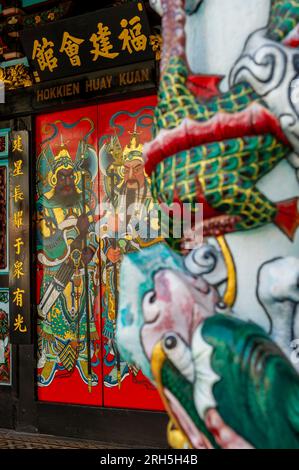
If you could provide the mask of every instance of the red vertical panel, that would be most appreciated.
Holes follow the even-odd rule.
[[[142,149],[140,145],[151,139],[153,111],[156,104],[156,96],[150,96],[137,99],[125,100],[99,106],[99,138],[101,178],[101,202],[114,200],[114,205],[126,205],[126,199],[135,200],[134,191],[138,191],[138,199],[149,201],[150,193],[149,182],[144,173],[144,167],[142,159]],[[117,300],[119,263],[115,262],[119,256],[136,248],[136,240],[126,240],[124,235],[119,234],[117,241],[113,241],[113,231],[111,218],[102,210],[99,226],[102,240],[102,261],[101,265],[102,279],[102,298],[103,352],[104,406],[138,409],[162,410],[163,406],[157,392],[142,373],[124,362],[117,352],[117,346],[114,342],[114,334]],[[104,144],[110,142],[114,147],[115,155],[119,156],[113,161],[109,156],[109,152],[102,151]],[[122,149],[119,153],[117,147]]]
[[[82,262],[82,241],[73,243],[81,232],[76,224],[86,209],[89,213],[88,243],[90,250],[96,250],[96,239],[94,225],[96,221],[98,184],[97,169],[97,106],[39,116],[36,121],[37,169],[37,192],[36,196],[38,233],[37,246],[38,261],[37,266],[37,303],[41,309],[38,325],[38,399],[44,401],[102,406],[102,368],[100,347],[101,327],[101,320],[98,291],[98,272],[97,253],[89,264],[89,292],[95,292],[98,298],[90,300],[92,315],[90,323],[92,376],[88,375],[87,332],[84,275],[84,268]],[[53,286],[53,278],[62,276],[59,268],[67,263],[72,256],[73,269],[69,282],[64,280],[66,287],[56,301],[46,302],[47,288]],[[80,155],[84,157],[93,179],[87,181],[85,210],[83,203],[82,168],[79,168]],[[68,195],[73,197],[73,203]]]

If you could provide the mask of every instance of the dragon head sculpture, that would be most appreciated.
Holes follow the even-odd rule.
[[[209,25],[208,11],[218,3],[225,3],[233,18],[237,18],[236,4],[242,17],[250,2],[161,0],[153,3],[163,16],[163,52],[158,102],[155,114],[155,138],[145,146],[146,170],[152,181],[152,192],[157,202],[169,205],[189,203],[195,212],[202,206],[204,243],[184,257],[177,253],[184,247],[184,241],[171,238],[164,243],[126,257],[122,265],[120,309],[117,334],[121,354],[131,363],[137,363],[156,385],[171,419],[169,438],[173,447],[214,448],[299,448],[299,378],[293,354],[299,332],[299,269],[298,204],[299,190],[298,177],[299,123],[298,88],[299,0],[254,0],[258,19],[248,16],[250,28],[243,44],[236,42],[232,52],[224,56],[226,73],[224,77],[208,68],[195,75],[188,63],[197,51],[185,47],[199,23]],[[209,44],[198,43],[198,57],[208,50]],[[279,397],[286,394],[289,398],[277,408]],[[131,279],[130,292],[125,288],[127,279]],[[231,20],[230,31],[239,27]]]

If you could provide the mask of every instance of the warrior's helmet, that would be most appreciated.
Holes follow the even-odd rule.
[[[77,186],[79,182],[80,178],[80,173],[76,171],[75,163],[72,159],[68,149],[66,145],[63,140],[63,138],[61,135],[61,142],[59,146],[59,152],[55,155],[54,160],[52,164],[52,171],[49,172],[48,178],[50,186],[53,188],[57,185],[57,175],[60,170],[73,170],[75,178],[75,186]]]

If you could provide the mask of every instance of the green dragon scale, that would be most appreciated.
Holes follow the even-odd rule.
[[[204,218],[210,220],[205,225],[204,235],[220,235],[223,231],[228,232],[252,229],[273,222],[292,239],[298,225],[297,200],[276,203],[267,198],[257,187],[259,180],[273,169],[281,160],[286,159],[292,150],[291,146],[265,104],[248,83],[244,82],[233,87],[225,93],[216,92],[215,96],[208,99],[195,94],[190,87],[190,74],[184,52],[184,19],[176,9],[176,4],[182,2],[173,2],[173,6],[164,17],[165,38],[158,103],[155,115],[155,141],[146,149],[147,157],[146,169],[152,179],[152,191],[156,200],[170,205],[174,202],[194,204],[200,202],[204,202]],[[175,149],[177,137],[174,132],[188,120],[193,123],[210,125],[212,135],[216,126],[212,121],[223,116],[237,120],[239,116],[244,116],[255,107],[264,114],[263,120],[272,119],[273,126],[268,126],[260,132],[256,129],[247,135],[243,129],[231,138],[219,138],[216,133],[215,138],[199,145],[186,145],[182,151],[165,151],[162,142],[167,131],[168,146]],[[299,20],[299,3],[295,1],[281,1],[273,0],[267,36],[275,41],[282,41],[295,27]],[[168,31],[177,31],[175,40]],[[224,220],[228,222],[219,224],[217,220]],[[256,119],[250,115],[249,121]],[[175,44],[181,42],[181,47]]]

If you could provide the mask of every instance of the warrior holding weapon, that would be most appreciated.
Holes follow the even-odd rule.
[[[39,348],[40,352],[38,367],[40,371],[38,381],[40,386],[49,386],[57,372],[61,371],[60,376],[70,376],[77,367],[83,381],[90,386],[98,384],[97,375],[91,371],[91,359],[93,351],[93,341],[98,338],[91,307],[95,296],[94,276],[88,274],[88,266],[92,265],[97,248],[97,242],[94,227],[93,213],[90,207],[90,191],[87,171],[83,168],[85,155],[91,150],[85,142],[80,142],[76,159],[74,162],[62,139],[58,154],[54,156],[48,145],[40,155],[38,168],[47,164],[51,170],[44,179],[40,179],[39,183],[44,187],[50,186],[51,190],[42,194],[38,202],[38,260],[43,272],[40,300],[38,307]]]
[[[140,135],[136,125],[131,133],[130,143],[123,149],[117,135],[113,136],[110,142],[105,144],[100,151],[100,165],[106,192],[106,212],[99,222],[99,226],[96,231],[100,234],[102,250],[102,278],[105,286],[104,303],[104,326],[103,335],[107,339],[105,360],[106,366],[112,366],[110,373],[105,376],[104,381],[107,387],[120,386],[122,380],[132,371],[135,377],[139,370],[121,360],[115,341],[115,326],[117,318],[119,287],[119,265],[123,255],[130,252],[139,250],[142,243],[155,243],[158,232],[157,220],[148,216],[153,205],[149,182],[144,171],[143,146],[140,141]],[[112,355],[112,360],[107,358]]]

